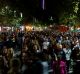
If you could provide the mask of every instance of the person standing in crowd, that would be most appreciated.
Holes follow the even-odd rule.
[[[58,56],[55,55],[52,63],[52,67],[53,71],[52,74],[67,74],[66,64],[67,63],[63,60],[62,55],[59,54]]]
[[[2,54],[3,42],[2,36],[0,34],[0,54]]]
[[[79,69],[80,63],[80,42],[79,38],[78,33],[71,33],[69,36],[67,33],[63,33],[57,32],[57,33],[53,31],[46,31],[42,30],[44,31],[34,31],[34,32],[32,31],[23,33],[20,31],[15,33],[15,32],[10,33],[12,34],[5,33],[1,33],[0,38],[0,55],[2,55],[4,66],[4,71],[6,72],[8,71],[8,74],[12,74],[17,72],[19,74],[20,72],[20,67],[22,72],[22,74],[49,74],[49,71],[50,67],[51,67],[53,71],[52,74],[68,74],[70,65],[70,60],[73,60],[74,61],[73,65],[74,63],[73,69],[74,67],[74,74],[78,74],[80,73]],[[18,64],[10,65],[10,63],[11,59],[15,58],[13,57],[18,58],[23,60],[19,60],[22,62],[22,66],[21,67],[17,66],[19,65],[16,60],[16,63]],[[8,68],[9,70],[7,70]],[[18,53],[19,52],[21,53]]]
[[[8,74],[21,74],[20,69],[20,60],[16,58],[13,58],[10,62],[10,71],[9,69]]]
[[[2,55],[0,55],[0,74],[7,74],[7,70],[8,69],[4,68],[4,61]],[[6,69],[6,70],[5,71],[5,69]]]
[[[49,43],[48,38],[45,38],[42,46],[42,49],[44,53],[47,53],[49,47],[50,41]]]
[[[72,51],[72,55],[71,56],[75,64],[74,63],[73,70],[73,74],[80,74],[80,69],[79,71],[80,67],[80,48],[78,47],[77,47]]]
[[[13,57],[14,53],[13,48],[8,48],[7,56],[8,62],[8,64]]]
[[[48,58],[45,52],[42,56],[41,60],[42,59],[41,65],[42,63],[43,70],[42,74],[49,74],[49,70],[48,59],[47,61]]]
[[[71,61],[71,49],[69,44],[65,44],[65,47],[63,49],[64,52],[66,57],[66,62],[67,68],[67,72],[69,72],[70,65]]]

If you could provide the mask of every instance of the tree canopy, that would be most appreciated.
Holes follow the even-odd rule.
[[[13,18],[15,19],[13,15],[14,15],[14,11],[16,11],[17,17],[16,19],[19,18],[19,13],[23,12],[22,13],[23,15],[23,19],[24,21],[22,22],[31,21],[33,21],[33,17],[34,17],[40,21],[48,23],[52,22],[52,21],[49,21],[49,19],[52,15],[53,19],[53,23],[54,22],[59,23],[63,23],[67,24],[68,22],[74,20],[72,21],[76,20],[75,21],[77,20],[77,22],[80,18],[80,1],[78,0],[45,0],[45,9],[44,11],[41,7],[41,0],[0,0],[0,13],[3,11],[1,10],[7,6],[9,6],[9,9],[13,12],[7,13],[7,12],[6,10],[5,15],[4,19],[2,14],[0,14],[0,19],[1,17],[4,21],[6,19],[13,20]]]

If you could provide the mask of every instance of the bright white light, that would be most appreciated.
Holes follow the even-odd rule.
[[[21,19],[23,16],[23,14],[21,12],[20,15]]]
[[[71,30],[74,30],[73,26],[72,28],[71,26]]]
[[[77,30],[80,30],[80,28],[77,28]]]
[[[52,27],[52,25],[49,26]]]
[[[12,28],[8,27],[7,26],[7,30],[10,30]]]
[[[1,31],[1,26],[0,28],[0,33]]]
[[[21,30],[24,31],[24,26],[20,26]]]
[[[13,33],[14,29],[12,26],[12,31]]]
[[[8,9],[8,6],[4,7],[7,9]]]
[[[47,29],[47,27],[44,28]]]
[[[10,27],[2,27],[7,30],[7,31],[11,29]]]

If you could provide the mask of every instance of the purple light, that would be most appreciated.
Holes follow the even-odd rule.
[[[43,1],[43,11],[44,9],[44,0]]]
[[[42,0],[42,8],[44,11],[45,7],[45,0]]]

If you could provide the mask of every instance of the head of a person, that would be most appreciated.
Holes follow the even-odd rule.
[[[14,71],[18,71],[21,65],[20,62],[21,61],[17,58],[13,58],[12,60],[11,58],[10,65],[11,69]]]
[[[63,60],[63,59],[61,54],[57,54],[59,55],[57,56],[58,60]]]
[[[8,48],[8,54],[7,52],[8,56],[12,56],[13,58],[13,51],[14,53],[13,48]]]
[[[57,47],[59,51],[60,50],[62,49],[62,44],[57,43]]]
[[[74,50],[76,54],[80,52],[80,51],[79,47],[75,47]]]
[[[3,48],[3,53],[7,53],[8,51],[7,47],[5,45]]]
[[[28,58],[28,53],[24,52],[22,54],[22,62],[25,63],[28,61],[29,57]]]

